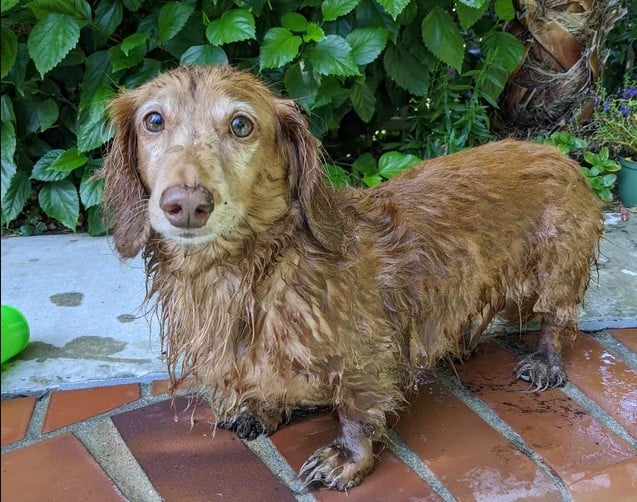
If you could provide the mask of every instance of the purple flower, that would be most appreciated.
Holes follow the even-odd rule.
[[[603,107],[604,111],[609,111],[611,107],[610,103],[607,101],[606,100],[603,104]]]
[[[637,87],[629,87],[625,89],[623,96],[624,99],[629,99],[637,97]]]
[[[619,112],[622,116],[627,117],[630,115],[630,111],[627,105],[623,103],[619,106]]]

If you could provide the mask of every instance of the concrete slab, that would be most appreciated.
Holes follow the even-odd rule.
[[[145,279],[142,260],[138,258],[124,262],[117,260],[110,239],[71,234],[2,239],[1,287],[1,303],[15,306],[25,314],[31,327],[31,341],[29,347],[20,355],[2,366],[2,394],[36,393],[55,388],[62,389],[138,381],[145,382],[165,377],[165,367],[162,363],[156,322],[149,322],[143,317],[140,306],[145,294]],[[580,313],[580,328],[591,331],[615,327],[637,327],[637,214],[633,213],[627,222],[621,222],[618,214],[607,214],[606,231],[601,247],[598,271],[592,282]],[[500,325],[490,331],[505,329]]]
[[[3,238],[1,257],[1,303],[16,306],[27,318],[31,331],[30,344],[22,354],[2,365],[2,393],[31,393],[53,388],[72,388],[76,386],[95,385],[95,380],[116,383],[147,378],[165,373],[165,368],[160,359],[160,350],[156,324],[152,332],[140,309],[145,293],[145,277],[140,257],[123,263],[116,258],[110,239],[92,237],[80,234]]]

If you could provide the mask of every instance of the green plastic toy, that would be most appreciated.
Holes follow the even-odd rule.
[[[0,346],[1,363],[3,364],[8,360],[23,351],[28,346],[30,333],[28,323],[24,315],[17,308],[7,305],[2,305],[0,314],[1,328],[1,348]]]

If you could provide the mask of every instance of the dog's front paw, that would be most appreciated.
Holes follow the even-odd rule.
[[[564,385],[567,381],[567,376],[562,362],[559,357],[541,352],[535,352],[522,360],[516,367],[514,371],[516,377],[531,383],[535,388],[535,390],[545,390],[552,387],[558,387]]]
[[[364,477],[373,470],[373,456],[369,455],[356,460],[353,453],[336,442],[318,449],[301,467],[300,474],[305,480],[305,485],[321,484],[327,487],[343,491],[350,489],[360,484]]]
[[[268,431],[259,418],[251,413],[245,411],[221,421],[217,422],[218,427],[235,432],[240,439],[253,440],[262,435],[269,435],[272,431]]]

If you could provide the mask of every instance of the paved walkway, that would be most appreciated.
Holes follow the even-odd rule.
[[[366,501],[461,500],[634,500],[637,482],[637,214],[625,223],[610,215],[600,260],[598,284],[592,285],[579,321],[584,332],[563,354],[571,381],[564,388],[536,394],[510,376],[518,355],[529,350],[535,336],[493,336],[467,363],[451,368],[443,365],[421,389],[411,408],[401,413],[373,472],[361,486],[343,494],[325,490],[308,491],[295,474],[314,449],[334,438],[338,422],[327,414],[313,415],[283,428],[271,437],[245,443],[226,430],[213,431],[214,414],[205,403],[194,404],[187,388],[171,407],[157,342],[137,309],[145,287],[140,261],[123,264],[114,259],[108,240],[74,235],[3,239],[2,244],[2,303],[14,304],[25,313],[33,329],[30,347],[2,368],[2,501],[78,500],[185,501],[229,500],[233,501],[328,500]]]

